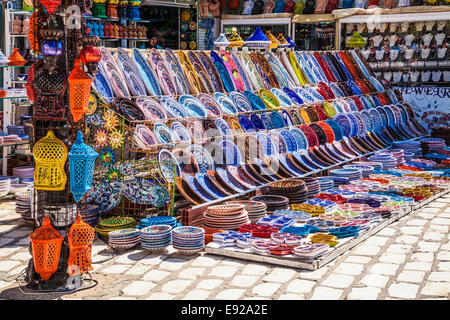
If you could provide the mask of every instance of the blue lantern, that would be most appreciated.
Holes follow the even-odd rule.
[[[70,190],[73,194],[75,201],[77,202],[81,200],[85,194],[91,190],[95,160],[99,154],[91,147],[84,143],[83,137],[81,131],[78,131],[77,138],[68,155],[70,171]]]

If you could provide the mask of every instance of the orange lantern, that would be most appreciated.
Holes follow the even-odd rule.
[[[57,271],[60,256],[61,246],[64,238],[59,234],[57,230],[52,227],[48,216],[45,216],[41,227],[35,230],[29,237],[31,242],[34,267],[35,271],[40,275],[43,280],[49,280],[53,273]]]
[[[74,122],[79,121],[83,115],[88,109],[91,86],[93,80],[82,68],[80,60],[76,59],[74,64],[74,68],[70,74],[68,78],[69,86],[69,100],[70,108],[73,118]]]
[[[94,269],[91,264],[92,241],[93,243],[95,236],[95,229],[83,221],[81,216],[79,213],[75,222],[70,229],[68,236],[68,242],[70,251],[69,255],[68,264],[68,272],[69,276],[84,273]]]
[[[90,73],[94,77],[97,72],[97,67],[100,60],[101,60],[102,54],[100,50],[97,46],[87,45],[81,50],[80,55],[80,59],[83,64],[87,66],[89,74]]]
[[[60,0],[40,0],[40,2],[45,8],[48,14],[50,15],[54,14],[56,10],[60,5],[62,1]]]
[[[38,17],[36,12],[35,12],[31,15],[29,23],[29,31],[27,34],[30,46],[32,51],[37,52],[39,51],[39,43],[37,38],[35,35],[35,33],[38,21]]]

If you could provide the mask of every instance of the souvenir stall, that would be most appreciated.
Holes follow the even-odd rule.
[[[322,14],[300,14],[294,15],[292,19],[294,36],[291,38],[295,39],[296,49],[300,50],[315,51],[319,51],[332,50],[336,48],[335,43],[335,36],[336,38],[334,16],[331,14],[320,13]]]
[[[402,93],[404,98],[411,106],[423,125],[429,130],[440,127],[448,127],[449,123],[447,98],[450,88],[450,63],[448,47],[448,36],[450,32],[450,6],[424,6],[420,7],[409,7],[386,10],[359,10],[355,15],[344,10],[334,12],[338,20],[339,46],[342,50],[346,48],[346,43],[356,31],[368,42],[361,51],[375,73],[390,82]]]

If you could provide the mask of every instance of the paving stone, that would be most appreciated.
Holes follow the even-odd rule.
[[[361,274],[362,270],[364,269],[364,265],[360,264],[352,263],[340,263],[336,269],[332,272],[348,275],[357,275]]]
[[[347,297],[347,299],[354,300],[376,300],[381,290],[380,288],[368,287],[364,287],[366,288],[353,288],[352,290]]]
[[[0,261],[0,271],[2,271],[7,272],[18,266],[22,264],[20,261],[3,260],[5,261]]]
[[[182,299],[183,300],[205,300],[210,296],[211,292],[212,291],[202,290],[198,290],[194,289],[186,294]]]
[[[440,218],[450,218],[450,212],[442,212],[444,213],[439,213],[438,216]]]
[[[388,292],[390,296],[403,299],[413,299],[416,297],[419,287],[419,285],[403,283],[394,283],[388,288]]]
[[[450,292],[450,283],[433,282],[429,282],[422,288],[421,293],[422,295],[431,296],[440,296],[447,297]]]
[[[193,281],[189,280],[172,280],[162,285],[161,290],[164,292],[166,292],[174,294],[178,294],[183,291],[193,283]]]
[[[369,268],[369,272],[372,273],[387,275],[394,275],[399,267],[399,265],[387,263],[379,263],[375,264]]]
[[[264,281],[271,282],[275,282],[284,283],[289,281],[293,276],[297,274],[297,272],[291,269],[278,268],[274,268],[273,271],[263,278]]]
[[[166,257],[167,256],[155,255],[148,255],[138,261],[137,264],[142,265],[146,265],[155,266],[159,265],[163,262]]]
[[[269,297],[275,294],[278,289],[280,288],[281,284],[277,283],[273,283],[267,282],[268,283],[263,283],[255,286],[252,290],[252,294],[260,295],[261,296],[265,297]]]
[[[317,282],[313,281],[296,279],[292,281],[291,281],[286,289],[287,292],[300,293],[308,293],[310,292],[312,288]]]
[[[384,288],[389,280],[389,276],[385,276],[380,274],[367,274],[362,278],[360,282],[365,285],[369,287],[373,287]]]
[[[355,278],[355,277],[347,275],[335,274],[331,274],[323,281],[322,281],[321,285],[327,286],[335,288],[345,288],[350,287],[350,286],[353,282]]]
[[[435,216],[435,214],[433,213],[422,212],[415,215],[424,219],[430,220],[434,218]]]
[[[310,299],[311,300],[338,300],[341,296],[343,292],[343,290],[326,287],[320,286],[315,288],[314,292]]]
[[[432,224],[429,226],[429,230],[434,231],[445,234],[449,232],[449,226],[437,225]]]
[[[125,272],[125,274],[130,275],[143,275],[151,268],[150,266],[140,265],[135,265],[129,269]]]
[[[423,252],[434,252],[438,250],[440,245],[441,244],[437,242],[419,241],[418,246],[418,251]]]
[[[413,253],[410,258],[411,261],[424,262],[433,262],[434,258],[434,254],[430,252],[421,252],[419,253]]]
[[[305,297],[303,295],[295,294],[283,294],[279,296],[277,300],[305,300]]]
[[[446,206],[448,204],[444,202],[440,202],[435,200],[435,201],[430,202],[427,206],[427,208],[442,208]]]
[[[189,267],[191,268],[187,268],[180,272],[178,275],[179,278],[195,280],[204,273],[206,269],[204,268],[199,268]]]
[[[432,267],[432,263],[424,262],[409,262],[405,264],[404,269],[407,270],[411,270],[426,271],[430,271]]]
[[[238,275],[234,277],[230,283],[230,285],[237,287],[250,287],[254,285],[257,280],[258,282],[259,277],[258,276],[242,275]]]
[[[406,220],[406,225],[417,226],[424,226],[427,222],[428,224],[428,221],[423,219],[411,219],[407,221]]]
[[[234,259],[235,260],[223,260],[221,261],[221,265],[234,266],[238,268],[241,267],[246,264],[246,261],[242,261]]]
[[[112,265],[105,268],[101,271],[102,273],[111,274],[122,274],[132,266],[128,265],[114,264],[116,265]]]
[[[27,261],[31,259],[32,257],[28,250],[25,251],[19,252],[10,257],[12,258],[10,259],[16,260]]]
[[[450,261],[450,252],[448,251],[442,251],[437,254],[437,260],[444,261]]]
[[[218,259],[215,257],[208,255],[204,255],[202,256],[201,256],[192,261],[191,266],[198,267],[211,267],[217,264],[218,263]]]
[[[304,279],[315,280],[320,280],[325,274],[328,270],[328,268],[324,267],[321,268],[314,271],[304,270],[303,270],[299,273],[299,277]]]
[[[150,290],[156,286],[154,283],[146,281],[135,281],[130,284],[121,290],[123,294],[133,296],[139,296],[146,295]]]
[[[438,266],[438,270],[443,271],[450,271],[450,262],[441,262],[436,266]]]
[[[10,238],[6,238],[0,237],[0,247],[2,247],[9,243],[13,242],[15,239]]]
[[[438,271],[440,272],[431,272],[427,279],[427,280],[431,281],[440,282],[449,282],[450,284],[450,272]]]
[[[423,228],[421,227],[400,227],[400,230],[402,234],[411,235],[418,235],[422,234],[423,230]]]
[[[268,271],[271,269],[263,265],[257,264],[248,264],[247,267],[246,265],[242,271],[242,274],[251,275],[263,275]]]
[[[0,257],[5,257],[11,255],[13,253],[18,251],[22,249],[22,247],[2,247],[4,248],[0,248]]]
[[[159,267],[162,269],[173,271],[175,271],[179,270],[185,266],[187,262],[187,261],[183,259],[174,258],[170,258],[160,263]]]
[[[413,244],[418,242],[419,240],[420,239],[416,236],[409,235],[406,235],[402,236],[395,238],[395,242],[397,243],[408,244]]]
[[[360,245],[362,246],[357,246],[356,249],[352,253],[357,255],[374,256],[379,253],[379,251],[382,249],[378,246],[370,245]]]
[[[421,271],[417,271],[405,270],[398,275],[397,280],[403,282],[409,282],[420,283],[423,279],[425,275],[425,272]]]
[[[145,300],[171,300],[176,297],[175,296],[165,292],[157,292],[152,294]]]
[[[399,254],[386,252],[379,256],[378,260],[381,262],[389,263],[400,264],[404,262],[406,258],[406,255],[404,254]]]
[[[131,252],[120,255],[115,261],[116,263],[127,264],[133,264],[145,257],[147,254],[145,251],[137,250]]]
[[[384,246],[389,239],[388,237],[383,237],[374,235],[370,237],[363,243],[368,244],[369,244],[377,246]]]
[[[170,276],[170,272],[154,269],[148,272],[143,276],[143,280],[150,280],[156,282],[158,282],[162,280],[168,276],[169,274]]]
[[[435,218],[430,221],[431,224],[440,225],[450,225],[450,219],[446,218]]]
[[[29,237],[25,237],[21,239],[15,244],[19,245],[28,246],[30,242],[30,241]]]
[[[429,241],[439,241],[443,238],[443,234],[442,234],[438,232],[434,232],[430,231],[431,232],[427,232],[423,235],[423,239]]]
[[[406,254],[410,251],[412,247],[411,245],[403,244],[391,244],[386,250],[386,252],[394,253],[399,254]]]
[[[13,285],[13,283],[0,280],[0,290],[6,289],[8,287]]]
[[[441,246],[440,250],[450,251],[450,241],[446,243]]]
[[[27,236],[31,233],[32,233],[32,230],[28,229],[16,229],[11,232],[7,233],[3,235],[2,236],[2,237],[9,238],[14,238],[12,239],[21,238]]]
[[[222,291],[214,298],[218,299],[225,300],[237,300],[241,298],[245,291],[244,289],[227,289]]]
[[[107,300],[138,300],[134,297],[128,297],[122,296],[118,296],[116,297],[112,297]],[[75,300],[79,300],[77,299],[72,299]]]
[[[391,228],[387,227],[385,228],[384,228],[377,233],[377,235],[382,236],[392,236],[396,233],[396,229]]]
[[[215,266],[209,274],[209,276],[214,277],[229,278],[233,276],[236,272],[238,268],[233,266],[217,266],[216,268]]]
[[[200,281],[197,286],[198,289],[202,289],[213,290],[222,284],[225,281],[218,279],[206,279]]]
[[[350,256],[345,259],[345,262],[352,263],[356,263],[365,264],[369,263],[372,259],[371,257],[359,256]]]

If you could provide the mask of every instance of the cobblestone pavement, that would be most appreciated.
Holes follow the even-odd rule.
[[[93,247],[94,270],[91,275],[99,282],[95,288],[64,295],[22,294],[18,289],[18,284],[9,280],[25,268],[30,258],[28,250],[28,235],[31,229],[18,223],[18,216],[14,211],[14,203],[4,203],[0,205],[0,299],[7,299],[194,299],[198,300],[213,299],[291,299],[295,300],[312,299],[441,299],[448,300],[450,296],[450,193],[392,224],[353,248],[329,264],[315,271],[300,270],[205,254],[189,257],[178,255],[174,252],[169,252],[165,255],[148,255],[145,251],[137,249],[115,257],[101,264],[111,254],[102,242],[96,240]]]

